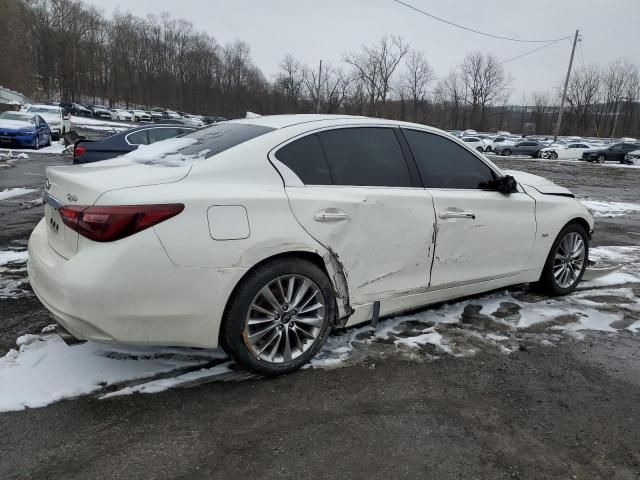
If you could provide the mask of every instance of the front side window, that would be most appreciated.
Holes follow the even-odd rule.
[[[401,148],[393,128],[371,127],[356,127],[322,131],[318,135],[324,151],[334,185],[363,186],[412,187],[412,183],[408,168]]]
[[[332,184],[328,166],[319,140],[317,135],[309,135],[292,142],[281,148],[275,155],[276,159],[284,164],[296,174],[305,185],[328,185]]]
[[[495,178],[493,171],[477,157],[455,142],[451,140],[436,134],[416,130],[402,129],[415,159],[425,187],[430,188],[469,189],[487,189]]]

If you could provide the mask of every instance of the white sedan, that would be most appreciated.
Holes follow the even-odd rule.
[[[58,140],[71,130],[70,115],[64,112],[62,108],[58,106],[46,105],[34,105],[27,108],[27,113],[40,116],[45,120],[49,127],[52,135],[52,139],[57,141]]]
[[[76,338],[139,345],[222,347],[243,367],[267,376],[293,372],[315,356],[333,327],[347,327],[419,307],[526,282],[554,295],[571,293],[581,279],[587,263],[593,217],[566,189],[536,175],[501,170],[474,149],[437,129],[410,123],[360,117],[321,115],[283,115],[221,122],[181,137],[158,142],[119,158],[78,166],[49,167],[46,172],[45,216],[30,236],[28,273],[33,290],[60,325]]]
[[[463,135],[462,140],[464,142],[470,147],[480,152],[484,152],[486,148],[486,143],[481,138],[477,137],[464,136]]]
[[[575,142],[573,143],[568,143],[564,145],[556,144],[544,148],[540,150],[540,154],[541,158],[546,158],[554,160],[559,159],[580,159],[584,151],[594,147],[584,142]]]
[[[109,111],[111,115],[111,120],[122,121],[132,121],[133,117],[133,114],[123,109],[112,109]]]

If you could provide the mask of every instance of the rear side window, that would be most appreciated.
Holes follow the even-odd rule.
[[[145,144],[145,145],[149,143],[147,135],[147,129],[139,131],[127,135],[126,139],[130,144],[135,145],[140,145]]]
[[[147,130],[149,143],[153,143],[159,141],[174,137],[182,133],[181,129],[173,127],[164,127],[160,128],[154,128]]]
[[[328,166],[319,140],[316,135],[309,135],[286,145],[276,152],[276,158],[294,172],[305,185],[328,185],[332,184]]]
[[[367,127],[359,127],[324,131],[318,134],[324,150],[333,181],[335,185],[368,186],[411,187],[412,183],[408,168],[401,148],[393,129],[389,128]]]
[[[193,132],[181,138],[192,138],[198,141],[180,150],[179,153],[185,155],[196,155],[205,150],[207,151],[203,158],[209,158],[228,149],[274,130],[273,128],[263,126],[238,123],[222,122],[210,126]]]
[[[431,133],[408,129],[403,131],[415,159],[425,187],[430,188],[469,189],[479,189],[490,188],[489,183],[494,180],[494,173],[489,167],[467,150],[450,139]]]

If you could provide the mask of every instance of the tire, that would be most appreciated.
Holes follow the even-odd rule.
[[[583,227],[576,223],[571,223],[563,228],[552,245],[539,281],[533,286],[536,290],[553,295],[565,295],[570,293],[574,290],[581,280],[587,265],[589,247],[589,243],[587,233]],[[576,245],[572,243],[575,238],[581,239],[583,249],[582,253],[580,270],[576,273],[576,268],[578,264],[576,260],[570,261],[572,266],[566,267],[562,264],[568,265],[565,260],[556,258],[556,254],[564,257],[565,251],[568,258],[574,258],[569,250],[567,252],[567,246]],[[569,272],[565,282],[562,282],[564,271]],[[559,274],[559,278],[555,277]]]
[[[549,158],[553,160],[557,160],[558,159],[558,155],[557,152],[551,152],[549,156]]]
[[[36,134],[34,145],[34,148],[36,151],[39,150],[40,146],[39,141],[39,136],[40,135]]]
[[[49,134],[47,142],[45,145],[46,147],[51,146],[52,141],[51,140],[51,134]]]
[[[606,162],[606,156],[603,154],[598,154],[596,159],[596,163],[602,164]]]
[[[511,154],[511,150],[509,149],[505,149],[502,151],[502,155],[505,156],[510,156]]]
[[[484,151],[482,147],[478,147],[475,149],[481,153],[485,152]]]
[[[307,260],[296,258],[281,258],[268,261],[251,272],[242,280],[230,298],[224,317],[220,334],[220,344],[237,363],[246,369],[265,376],[277,376],[292,373],[308,362],[323,345],[335,321],[336,307],[332,286],[327,276],[318,266]],[[297,306],[303,305],[303,309],[310,309],[309,303],[314,299],[318,302],[310,306],[315,310],[295,314]],[[303,292],[296,305],[286,304],[296,299],[299,291]],[[308,282],[308,290],[303,290],[304,281]],[[251,336],[255,337],[254,341],[249,340]],[[312,319],[309,315],[320,317]],[[254,323],[249,325],[251,319]]]

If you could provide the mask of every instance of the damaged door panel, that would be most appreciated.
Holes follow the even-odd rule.
[[[523,191],[506,195],[497,192],[480,190],[431,189],[430,192],[433,198],[438,224],[434,259],[431,277],[431,290],[515,275],[524,270],[535,239],[535,201]]]

